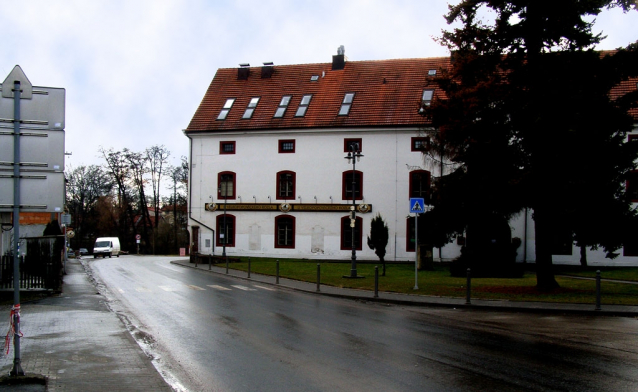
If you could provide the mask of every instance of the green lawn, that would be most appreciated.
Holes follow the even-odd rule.
[[[536,275],[532,272],[527,272],[522,278],[514,279],[492,278],[474,278],[471,282],[471,295],[473,299],[502,299],[516,301],[560,302],[571,303],[588,303],[595,304],[595,281],[569,278],[558,276],[557,280],[561,287],[551,292],[541,292],[536,289]],[[435,264],[435,271],[418,271],[418,290],[414,290],[415,280],[414,264],[386,264],[386,276],[379,276],[379,287],[380,291],[425,295],[466,298],[466,278],[452,278],[446,265]],[[366,277],[362,279],[348,279],[342,277],[350,275],[350,262],[311,261],[296,259],[279,259],[279,277],[316,283],[317,275],[317,263],[320,267],[322,285],[369,290],[374,290],[374,266],[379,266],[379,275],[383,272],[381,264],[357,263],[357,274]],[[603,304],[638,305],[638,285],[607,282],[603,282],[601,288]],[[600,270],[603,278],[638,281],[638,268],[609,268]],[[251,272],[276,276],[276,260],[267,258],[251,258]],[[595,269],[582,271],[578,268],[556,266],[556,274],[568,273],[572,275],[595,277]],[[241,258],[241,262],[228,264],[230,269],[248,271],[248,258]]]

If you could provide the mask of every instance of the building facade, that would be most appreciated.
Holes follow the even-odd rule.
[[[328,63],[276,66],[268,62],[259,68],[244,64],[238,68],[218,70],[185,133],[190,142],[190,166],[188,219],[193,253],[253,256],[329,259],[350,259],[353,240],[360,260],[378,260],[377,256],[367,245],[371,219],[379,213],[389,227],[390,240],[386,249],[386,260],[406,261],[415,259],[414,214],[410,214],[410,198],[427,198],[432,179],[446,173],[444,167],[430,160],[422,153],[432,130],[418,110],[438,96],[433,80],[437,73],[449,65],[449,58],[406,59],[375,61],[349,61],[341,52]],[[525,211],[510,222],[513,237],[521,238],[522,244],[518,251],[518,261],[534,261],[534,229],[530,211]],[[434,252],[434,259],[451,260],[459,256],[462,243],[460,239]],[[572,255],[556,255],[556,262],[578,263],[580,250],[573,247]],[[602,252],[589,252],[589,264],[610,264]],[[637,265],[638,256],[621,256],[614,264]],[[348,156],[360,156],[354,164]],[[350,213],[354,204],[355,220]]]

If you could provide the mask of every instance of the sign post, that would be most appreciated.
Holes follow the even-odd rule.
[[[414,290],[418,290],[418,259],[419,255],[418,242],[418,215],[424,212],[425,206],[424,198],[410,198],[410,213],[415,213],[415,283]]]
[[[139,255],[139,246],[141,238],[141,235],[140,234],[136,234],[136,235],[135,239],[136,237],[137,249],[137,255]]]

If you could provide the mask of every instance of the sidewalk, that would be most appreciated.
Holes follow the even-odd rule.
[[[341,288],[332,286],[321,285],[318,292],[316,282],[305,282],[279,277],[279,284],[276,283],[276,277],[251,273],[250,278],[246,277],[248,272],[229,269],[228,276],[253,282],[268,284],[305,292],[350,299],[403,305],[433,307],[445,307],[490,310],[545,313],[571,313],[596,315],[638,317],[638,306],[612,305],[602,305],[600,310],[595,310],[595,304],[580,304],[529,302],[518,302],[503,300],[484,300],[471,298],[470,304],[466,304],[466,298],[439,297],[378,291],[378,297],[374,297],[374,291]],[[194,264],[186,260],[170,262],[175,265],[209,271],[209,264]],[[226,270],[225,266],[211,266],[210,273],[226,275]]]
[[[90,280],[79,260],[73,258],[67,262],[67,273],[64,277],[62,294],[22,305],[21,316],[21,330],[24,336],[21,340],[21,367],[27,375],[46,377],[48,385],[38,385],[33,378],[25,385],[7,385],[7,381],[16,381],[4,376],[0,383],[0,391],[30,392],[49,391],[81,392],[96,391],[172,391],[128,331],[122,320],[106,306],[104,299]],[[7,376],[13,367],[15,351],[12,343],[8,357],[4,351],[0,363],[0,374]],[[0,324],[2,336],[6,334],[11,306],[2,306],[0,314],[6,315],[6,324]]]

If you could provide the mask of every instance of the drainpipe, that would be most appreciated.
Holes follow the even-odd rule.
[[[192,217],[192,203],[191,199],[192,195],[192,139],[187,133],[185,129],[184,132],[185,136],[189,138],[189,160],[190,164],[189,169],[189,175],[188,198],[188,215],[191,220],[210,230],[213,234],[212,243],[213,252],[214,254],[215,235],[215,231],[207,225]]]

